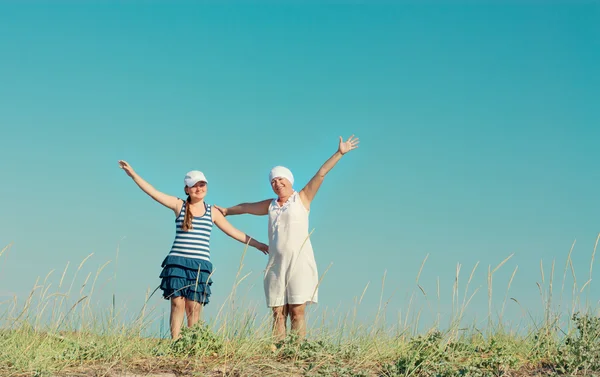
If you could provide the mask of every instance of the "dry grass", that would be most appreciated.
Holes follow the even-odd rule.
[[[108,264],[104,264],[93,274],[88,272],[77,292],[74,282],[90,255],[80,263],[70,284],[66,282],[69,265],[62,271],[57,285],[53,287],[51,281],[52,271],[43,279],[38,279],[27,298],[19,305],[17,298],[0,304],[0,376],[117,376],[132,373],[143,375],[170,373],[181,376],[478,376],[589,375],[600,372],[600,325],[587,300],[582,311],[581,298],[589,289],[596,247],[592,254],[588,280],[579,288],[571,260],[574,244],[566,259],[560,298],[561,302],[568,270],[573,280],[572,301],[569,308],[555,307],[553,294],[555,262],[551,263],[550,276],[546,276],[541,263],[541,281],[538,285],[544,314],[543,320],[536,322],[532,317],[527,331],[517,332],[506,329],[503,323],[504,310],[508,300],[519,302],[508,295],[518,268],[513,270],[498,313],[493,311],[494,276],[513,256],[509,256],[495,267],[487,266],[488,315],[485,328],[461,325],[477,289],[469,291],[479,262],[472,268],[463,291],[459,283],[461,264],[457,265],[453,288],[451,318],[443,318],[439,310],[440,284],[438,278],[436,296],[431,300],[419,279],[428,257],[421,264],[407,310],[394,327],[386,325],[385,313],[389,300],[384,301],[385,274],[382,280],[378,311],[372,323],[357,323],[357,309],[367,292],[368,284],[351,312],[346,314],[336,327],[323,326],[306,341],[299,342],[293,337],[275,347],[269,336],[269,317],[258,319],[255,312],[235,310],[225,303],[218,312],[218,321],[203,323],[193,329],[185,329],[179,342],[144,335],[157,319],[151,309],[144,306],[136,317],[123,322],[115,304],[106,310],[92,309],[91,298],[96,292],[99,277]],[[417,296],[423,297],[430,312],[434,312],[435,299],[438,303],[438,312],[429,331],[418,333],[421,312],[412,312]],[[241,276],[244,252],[229,302],[236,296],[237,287],[247,276]],[[0,256],[9,249],[10,245],[0,250]],[[450,324],[442,329],[441,320]],[[582,316],[573,318],[580,311]]]

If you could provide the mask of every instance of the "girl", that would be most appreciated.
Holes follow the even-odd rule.
[[[171,337],[178,340],[185,313],[189,328],[199,321],[203,305],[208,305],[211,292],[210,287],[212,283],[211,275],[213,267],[210,258],[210,238],[213,224],[234,239],[247,244],[267,254],[268,246],[251,238],[231,225],[220,211],[212,211],[212,205],[205,203],[207,188],[207,179],[201,171],[190,171],[184,178],[184,190],[188,198],[184,201],[176,197],[165,194],[157,190],[139,176],[127,162],[120,160],[119,165],[145,193],[161,204],[169,208],[175,213],[176,235],[170,251],[162,263],[161,282],[160,287],[163,292],[163,297],[171,301],[170,323]]]

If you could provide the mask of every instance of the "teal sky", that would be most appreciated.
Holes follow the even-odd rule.
[[[270,167],[284,164],[294,172],[298,191],[336,149],[338,136],[358,135],[361,147],[344,157],[327,178],[312,207],[311,226],[316,257],[323,278],[319,305],[311,310],[312,319],[324,312],[349,313],[369,282],[359,315],[369,322],[379,305],[383,275],[388,318],[405,315],[421,262],[429,254],[419,282],[435,303],[436,279],[440,279],[441,311],[450,313],[455,270],[460,263],[460,302],[470,270],[479,262],[469,292],[479,287],[468,314],[482,320],[487,313],[487,269],[514,255],[494,276],[494,310],[500,309],[512,271],[518,267],[509,295],[535,314],[542,310],[538,286],[542,259],[547,286],[552,261],[556,259],[555,296],[559,295],[566,258],[574,240],[573,263],[579,289],[588,279],[592,252],[600,227],[600,143],[600,4],[454,5],[447,3],[358,5],[260,5],[238,4],[214,5],[155,1],[144,3],[122,2],[0,3],[0,246],[14,244],[0,259],[0,300],[28,295],[36,280],[54,269],[52,292],[68,262],[67,282],[87,254],[94,253],[76,277],[74,301],[88,273],[111,261],[99,276],[94,301],[102,302],[115,292],[119,303],[137,312],[147,292],[159,284],[160,265],[174,238],[174,214],[150,199],[118,168],[117,161],[125,158],[139,174],[161,191],[183,197],[183,177],[188,170],[201,169],[210,180],[208,202],[224,206],[273,197],[267,178]],[[211,245],[215,270],[212,303],[205,309],[204,318],[214,318],[232,287],[244,246],[215,229]],[[245,257],[242,275],[249,274],[237,291],[261,315],[268,313],[264,303],[261,274],[267,258],[252,248]],[[267,218],[246,216],[228,218],[236,227],[266,242]],[[169,305],[156,294],[150,304],[166,312]],[[521,310],[510,300],[506,310],[517,321]],[[593,292],[589,299],[595,306],[599,297]],[[599,289],[596,279],[587,288]],[[565,292],[572,290],[567,277]]]

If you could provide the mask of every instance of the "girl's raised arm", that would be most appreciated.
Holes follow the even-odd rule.
[[[172,210],[173,210],[177,216],[182,205],[182,201],[176,197],[165,194],[157,190],[151,185],[138,175],[133,169],[126,161],[120,160],[119,163],[120,168],[124,170],[128,176],[130,176],[137,185],[147,194],[159,203]]]

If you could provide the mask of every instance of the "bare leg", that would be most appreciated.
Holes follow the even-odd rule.
[[[287,305],[283,305],[285,306],[272,307],[273,315],[273,336],[276,341],[281,341],[285,339],[286,333],[286,326],[288,310],[287,309]]]
[[[170,326],[171,331],[171,335],[174,340],[178,339],[180,335],[181,327],[182,326],[185,313],[185,299],[182,297],[172,297],[171,300]]]
[[[306,335],[305,309],[306,304],[299,304],[294,305],[290,304],[289,307],[289,311],[291,319],[291,331],[296,333],[300,339],[304,339]]]
[[[188,327],[192,327],[198,322],[202,312],[203,306],[199,303],[195,301],[186,299],[185,302],[185,309],[187,316]]]

